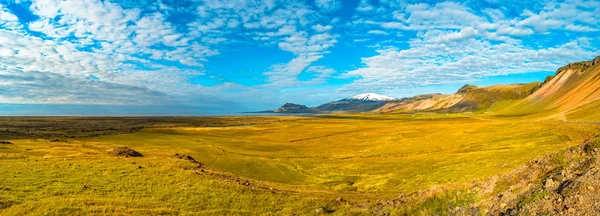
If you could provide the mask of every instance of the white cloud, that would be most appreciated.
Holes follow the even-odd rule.
[[[314,62],[322,58],[328,48],[334,45],[337,41],[334,36],[328,33],[324,33],[313,35],[308,38],[305,32],[294,35],[292,35],[279,43],[279,47],[284,50],[289,51],[297,55],[293,60],[285,64],[281,64],[273,66],[270,71],[265,73],[270,81],[270,86],[290,86],[302,84],[297,80],[297,76],[310,66]]]
[[[353,42],[357,42],[360,43],[369,41],[371,40],[366,38],[364,39],[354,39]]]
[[[390,34],[386,32],[381,30],[370,30],[366,33],[368,34],[383,35],[387,35]]]
[[[165,10],[158,11],[135,7],[123,7],[110,1],[90,0],[47,0],[32,1],[30,10],[41,18],[28,24],[29,30],[44,34],[43,38],[30,35],[24,32],[0,31],[0,41],[5,48],[0,54],[0,65],[15,71],[39,74],[58,82],[84,83],[94,86],[80,91],[96,92],[92,99],[84,98],[91,95],[78,94],[74,91],[60,90],[66,86],[47,84],[50,92],[56,93],[58,97],[28,97],[4,96],[6,101],[19,102],[62,103],[66,101],[73,103],[149,103],[193,97],[201,92],[208,94],[223,94],[224,89],[231,91],[239,90],[241,86],[228,83],[207,87],[190,83],[189,77],[204,75],[203,66],[208,57],[220,54],[216,47],[223,44],[253,42],[248,40],[264,41],[266,45],[276,46],[295,55],[288,63],[274,65],[264,74],[270,82],[260,88],[280,89],[292,85],[302,85],[296,75],[309,70],[321,75],[310,82],[320,82],[331,73],[332,69],[310,66],[316,61],[322,58],[337,41],[335,35],[331,33],[335,19],[324,19],[322,14],[309,5],[300,2],[222,1],[204,1],[186,11],[197,14],[201,18],[192,20],[181,26],[176,26],[168,20],[168,12],[176,9],[158,2],[156,6]],[[318,10],[328,13],[336,11],[342,4],[338,1],[319,1],[314,4]],[[109,94],[110,86],[119,86],[120,94]],[[138,100],[130,98],[137,94],[152,95],[152,99],[142,97]],[[165,60],[186,65],[182,67],[165,64]],[[13,19],[4,8],[2,18]],[[14,87],[12,91],[17,92],[26,89]],[[247,87],[248,94],[254,91]],[[91,76],[99,81],[91,81]],[[238,96],[229,95],[232,99]],[[242,32],[242,37],[237,37]]]
[[[382,2],[378,9],[371,6],[370,13],[365,13],[356,20],[357,24],[364,25],[377,25],[387,29],[392,29],[408,31],[426,31],[435,29],[444,30],[455,30],[469,28],[474,28],[483,36],[489,36],[496,40],[501,36],[520,37],[532,35],[536,33],[546,33],[551,30],[565,29],[569,31],[582,32],[596,31],[600,24],[600,15],[592,5],[598,3],[594,1],[586,1],[572,0],[562,3],[549,3],[538,12],[532,12],[526,8],[519,17],[507,18],[501,10],[485,8],[477,12],[468,7],[466,3],[446,2],[440,2],[432,5],[424,3],[399,5],[394,2]],[[363,2],[359,4],[369,4]]]
[[[324,12],[328,12],[327,13],[336,11],[340,9],[342,5],[341,5],[342,3],[338,0],[315,0],[315,4],[318,9]]]
[[[476,24],[484,21],[484,19],[470,12],[469,8],[461,4],[452,2],[442,2],[433,6],[429,6],[425,4],[413,5],[407,5],[406,12],[410,14],[409,18],[407,19],[410,24],[411,29],[443,28],[450,29],[457,29],[469,26],[476,26]]]
[[[323,74],[325,76],[327,76],[331,74],[336,72],[336,70],[334,69],[323,66],[312,66],[308,68],[307,67],[306,71],[315,72]]]
[[[519,22],[518,25],[521,26],[531,27],[535,30],[539,32],[545,32],[552,29],[556,29],[561,27],[564,23],[563,21],[554,19],[548,18],[543,15],[532,14],[526,13],[530,16],[529,17]]]
[[[330,25],[324,25],[326,26],[319,24],[317,24],[312,27],[315,31],[322,32],[328,31],[332,29],[332,26]]]
[[[545,32],[558,29],[565,29],[571,31],[590,31],[599,25],[600,14],[597,12],[597,8],[592,5],[599,5],[598,1],[592,1],[571,0],[559,3],[555,2],[550,2],[540,11],[536,13],[529,10],[524,10],[522,15],[523,19],[518,22],[518,26],[526,26],[531,27],[538,32]],[[576,23],[584,24],[584,26],[574,24]],[[592,27],[586,25],[591,25]]]
[[[72,33],[73,33],[75,29],[69,28],[71,27],[66,25],[62,26],[56,26],[50,23],[51,18],[44,18],[37,21],[31,22],[28,26],[30,30],[40,32],[50,37],[57,38],[63,38],[67,37]]]
[[[13,76],[3,75],[12,78],[13,82],[5,78],[5,92],[0,94],[4,102],[23,103],[53,103],[136,104],[159,103],[170,98],[193,94],[204,87],[192,84],[187,81],[188,76],[204,74],[202,68],[190,70],[165,65],[145,58],[177,61],[185,65],[198,66],[207,57],[218,53],[207,46],[193,41],[186,35],[179,33],[161,14],[153,13],[141,16],[140,9],[124,9],[108,1],[49,1],[33,1],[30,10],[41,18],[28,24],[29,30],[43,33],[44,38],[31,35],[25,31],[8,28],[4,24],[0,33],[0,39],[2,50],[0,57],[0,68],[4,68],[3,73],[29,75],[27,79],[17,79]],[[7,10],[3,8],[1,17],[14,20],[14,17],[6,15]],[[151,47],[158,44],[171,48],[159,49]],[[86,85],[79,88],[70,85]],[[89,78],[94,76],[97,82]]]
[[[367,0],[360,0],[359,4],[358,5],[356,10],[360,12],[368,12],[373,10],[374,8],[373,6],[369,4]]]
[[[0,14],[0,20],[7,21],[18,21],[18,17],[8,11],[4,6],[0,4],[0,9],[1,7]]]
[[[500,34],[501,35],[520,36],[524,36],[531,35],[535,33],[534,31],[528,28],[517,28],[505,25],[497,29],[496,33]]]
[[[593,32],[598,31],[598,29],[589,27],[588,26],[578,25],[570,24],[565,27],[566,30],[578,32]]]
[[[475,36],[479,34],[479,31],[471,27],[467,27],[467,28],[462,29],[458,32],[453,32],[445,34],[441,34],[437,36],[437,42],[443,43],[457,41],[463,40],[474,37]]]
[[[0,4],[0,27],[3,27],[7,29],[18,29],[22,28],[22,26],[19,21],[17,16],[16,16],[9,11],[4,5]]]
[[[29,71],[19,71],[10,69],[0,72],[0,100],[19,103],[28,103],[43,104],[47,103],[58,104],[125,104],[133,105],[155,103],[160,101],[165,102],[169,101],[165,94],[142,87],[130,86],[101,81],[95,81],[91,79],[81,79],[52,73]],[[123,98],[128,98],[128,100],[123,100]]]
[[[402,23],[398,22],[384,22],[380,24],[383,28],[394,29],[409,29],[409,27]]]

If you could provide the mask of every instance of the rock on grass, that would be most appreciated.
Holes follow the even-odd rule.
[[[134,150],[127,147],[119,147],[110,151],[109,153],[116,156],[135,157],[142,157],[144,156],[140,153]]]

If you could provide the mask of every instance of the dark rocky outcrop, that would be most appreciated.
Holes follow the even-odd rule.
[[[283,106],[273,112],[280,113],[313,113],[316,111],[304,105],[297,104],[291,103],[287,103],[283,105]]]
[[[566,66],[560,67],[557,71],[557,75],[564,71],[571,69],[585,69],[589,67],[595,66],[600,64],[600,55],[592,60],[579,62],[571,63],[567,64]]]
[[[398,198],[389,200],[378,200],[376,205],[370,210],[376,215],[383,209],[397,209],[421,203],[439,203],[450,195],[451,199],[462,200],[463,203],[448,203],[439,209],[438,215],[491,215],[495,216],[516,215],[597,215],[600,210],[600,179],[600,141],[598,137],[587,140],[583,143],[558,152],[531,160],[522,166],[506,173],[465,184],[438,186],[408,194],[401,194]],[[468,201],[467,197],[480,197]]]
[[[466,84],[457,91],[457,94],[464,94],[470,91],[471,90],[479,88],[475,85]]]
[[[575,69],[584,70],[590,67],[595,66],[600,64],[600,55],[592,60],[579,62],[570,63],[564,66],[557,69],[556,74],[552,76],[548,76],[544,81],[544,82],[540,84],[540,87],[548,83],[552,80],[558,75],[570,69]]]
[[[188,161],[194,164],[196,164],[197,168],[203,168],[205,165],[202,163],[197,161],[192,157],[191,156],[177,153],[173,156],[176,158]]]
[[[114,149],[109,152],[111,155],[129,157],[142,157],[144,156],[140,153],[134,150],[127,147],[119,147]]]
[[[598,166],[600,141],[594,139],[590,139],[579,145],[554,154],[533,160],[522,167],[506,174],[497,179],[494,184],[509,185],[511,187],[502,187],[496,186],[497,193],[482,202],[490,215],[534,215],[538,214],[559,215],[595,215],[600,211],[600,207],[596,204],[600,202],[600,193],[597,192],[600,186],[600,166]],[[499,191],[498,188],[505,188]]]

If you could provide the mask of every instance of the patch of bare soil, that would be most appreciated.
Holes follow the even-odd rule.
[[[192,163],[197,165],[197,168],[203,168],[204,166],[204,164],[197,161],[192,157],[188,155],[185,155],[176,153],[174,156],[175,157],[179,159],[186,160]]]
[[[109,154],[117,156],[132,157],[142,157],[144,156],[140,153],[134,150],[127,147],[119,147],[110,151]]]

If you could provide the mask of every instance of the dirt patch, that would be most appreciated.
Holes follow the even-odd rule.
[[[191,162],[198,165],[196,166],[199,168],[205,167],[204,166],[204,164],[197,161],[192,157],[188,155],[185,155],[176,153],[174,156],[175,157],[179,159],[186,160]]]
[[[110,151],[109,154],[117,156],[132,157],[142,157],[144,156],[140,153],[134,150],[127,147],[119,147]]]
[[[48,140],[50,142],[61,142],[68,143],[69,141],[65,139],[52,138],[48,138],[45,140]]]

